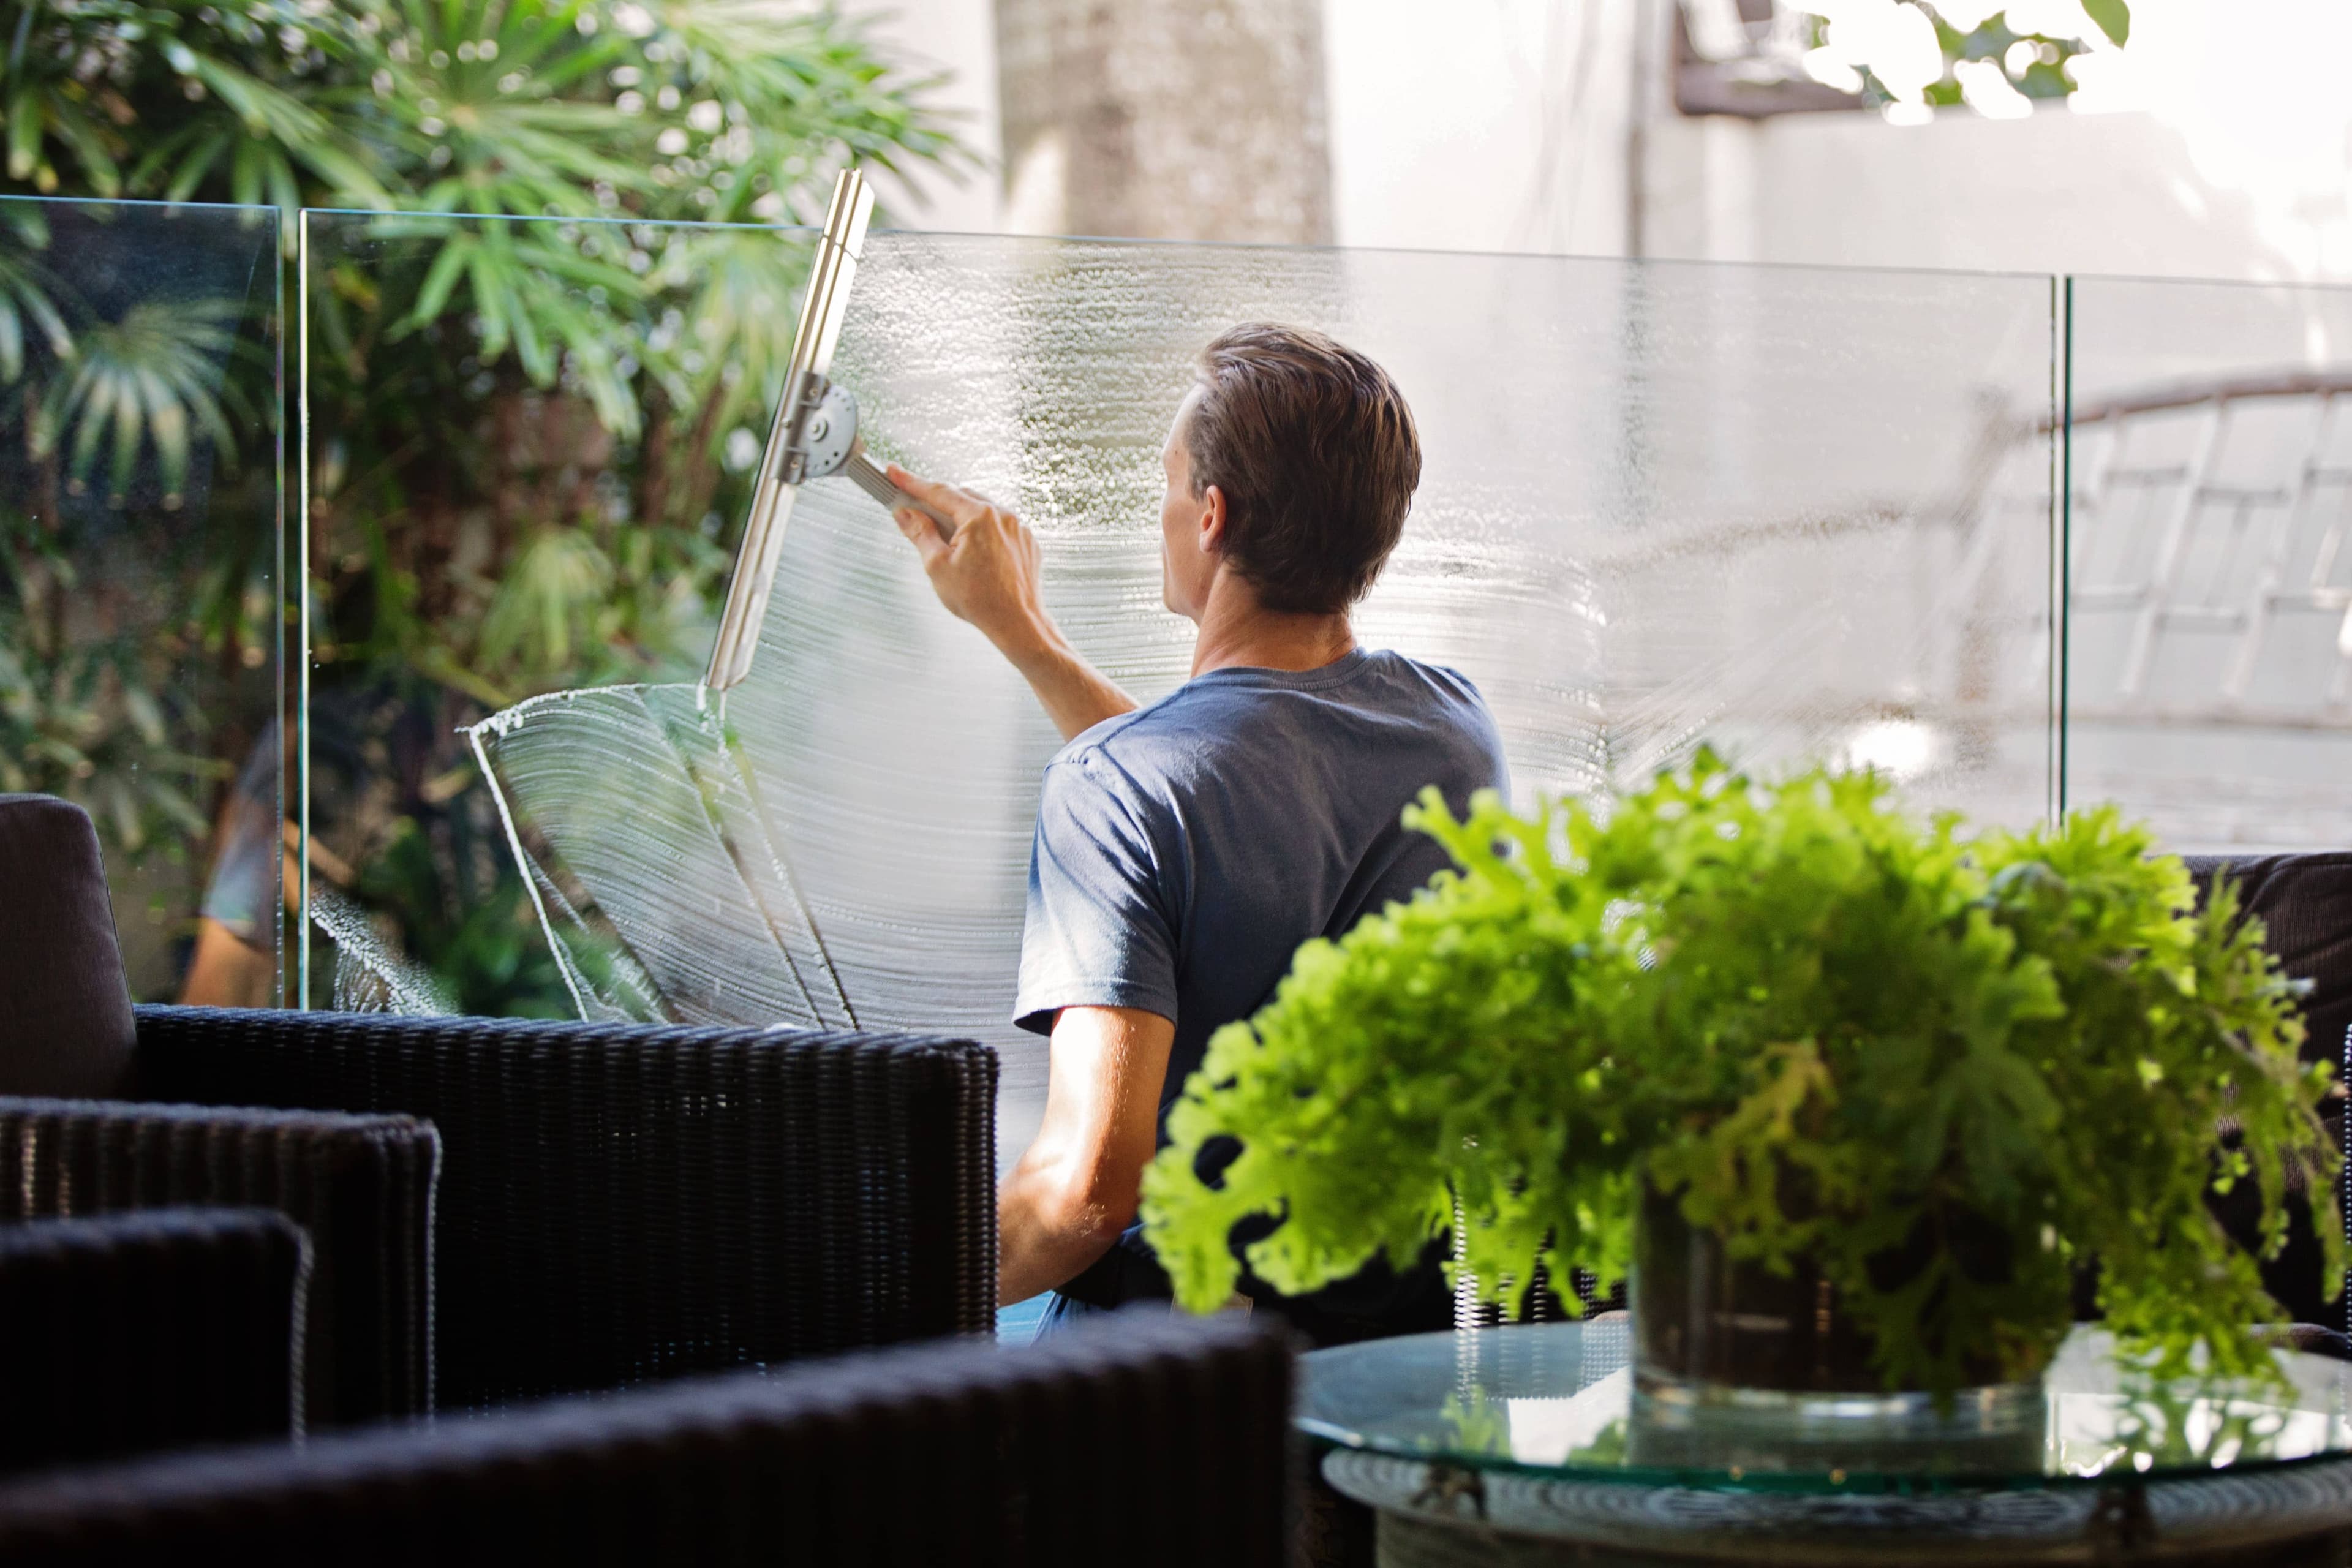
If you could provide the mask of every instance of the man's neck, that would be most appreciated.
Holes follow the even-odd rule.
[[[1302,672],[1322,668],[1354,651],[1356,646],[1348,615],[1270,612],[1261,606],[1248,584],[1230,572],[1219,572],[1200,617],[1191,674],[1195,677],[1221,668],[1251,668]]]

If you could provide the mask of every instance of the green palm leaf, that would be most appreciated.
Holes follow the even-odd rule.
[[[0,378],[14,383],[23,374],[27,321],[41,333],[52,353],[59,359],[70,358],[75,351],[71,335],[51,296],[54,281],[36,258],[9,246],[0,246]]]
[[[233,301],[203,300],[189,301],[144,300],[131,307],[118,321],[99,324],[83,331],[74,364],[50,389],[45,402],[49,438],[69,430],[68,465],[78,479],[92,473],[100,446],[111,436],[110,489],[118,495],[128,489],[141,450],[152,446],[166,494],[176,497],[184,487],[190,464],[192,429],[202,431],[226,460],[234,460],[236,441],[224,401],[225,370],[241,310]]]

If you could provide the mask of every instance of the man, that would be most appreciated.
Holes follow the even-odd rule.
[[[970,493],[892,468],[893,480],[957,524],[950,538],[912,508],[895,514],[946,607],[983,632],[1027,679],[1068,742],[1046,770],[1034,844],[1016,1022],[1050,1037],[1048,1099],[1040,1133],[1000,1188],[1000,1303],[1057,1290],[1052,1319],[1170,1292],[1135,1224],[1141,1171],[1159,1145],[1160,1122],[1216,1028],[1258,1009],[1306,939],[1342,934],[1361,914],[1409,897],[1447,861],[1434,841],[1401,826],[1402,807],[1433,783],[1459,812],[1473,791],[1506,781],[1496,729],[1475,688],[1458,673],[1356,646],[1349,616],[1398,542],[1422,464],[1413,421],[1402,396],[1377,363],[1315,331],[1250,323],[1210,343],[1163,449],[1162,596],[1198,627],[1189,682],[1143,710],[1074,651],[1043,608],[1037,542],[1015,516]],[[1381,1267],[1308,1298],[1274,1301],[1262,1285],[1248,1289],[1323,1342],[1447,1325],[1448,1303],[1433,1262],[1399,1279]]]

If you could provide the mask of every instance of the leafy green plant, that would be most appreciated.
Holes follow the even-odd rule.
[[[763,0],[52,0],[17,6],[0,26],[0,193],[275,204],[292,301],[298,207],[365,209],[380,216],[315,217],[308,372],[311,432],[310,531],[316,824],[383,931],[476,1011],[531,1013],[568,1005],[488,802],[455,736],[458,727],[523,696],[567,686],[688,674],[730,557],[724,531],[749,482],[728,455],[764,430],[792,335],[804,247],[758,226],[814,222],[842,163],[902,172],[972,163],[929,99],[929,79],[896,68],[855,19]],[[0,208],[0,434],[37,469],[27,490],[137,512],[170,510],[183,475],[211,476],[215,519],[131,517],[152,534],[204,542],[204,565],[149,599],[200,608],[202,645],[248,674],[290,593],[268,576],[270,551],[232,547],[233,523],[266,542],[268,405],[291,391],[271,364],[223,350],[225,320],[163,268],[124,268],[132,285],[94,302],[50,245],[41,205]],[[255,731],[155,680],[189,651],[128,620],[110,626],[101,677],[73,674],[100,657],[91,622],[52,616],[65,580],[30,557],[0,577],[54,633],[0,669],[0,694],[27,779],[98,803],[117,846],[163,839],[193,862]],[[91,550],[46,500],[30,509],[68,567]],[[243,451],[242,513],[222,503],[217,478]],[[166,721],[153,747],[133,718],[155,708]]]
[[[878,58],[859,27],[829,9],[781,7],[762,0],[247,0],[219,5],[174,0],[79,0],[21,6],[5,39],[5,178],[39,193],[279,205],[289,246],[299,205],[588,216],[604,213],[790,222],[823,196],[824,163],[842,153],[891,168],[956,154],[953,139],[919,103],[921,82],[904,80]]]
[[[196,697],[171,680],[173,662],[204,637],[202,626],[160,631],[150,619],[126,615],[105,632],[74,631],[63,607],[71,598],[93,599],[72,562],[46,530],[17,513],[0,510],[0,792],[51,793],[84,805],[114,843],[136,856],[158,838],[176,844],[204,834],[209,826],[199,802],[226,772],[223,763],[186,749]]]
[[[2095,47],[2093,38],[2019,26],[2005,8],[1983,14],[1927,0],[1900,0],[1921,13],[1930,22],[1945,64],[1941,77],[1925,87],[1925,102],[1938,107],[1958,107],[1966,100],[1956,66],[1997,63],[2011,87],[2027,100],[2063,100],[2077,89],[2069,64]],[[2082,0],[2081,14],[2111,47],[2121,48],[2130,40],[2131,18],[2128,0]],[[1889,102],[1894,95],[1867,64],[1859,67],[1864,100],[1875,104]],[[1818,13],[1802,13],[1803,40],[1808,47],[1819,47],[1833,22]],[[1946,16],[1947,10],[1969,24],[1963,27]]]
[[[15,383],[24,371],[28,329],[58,356],[70,356],[71,336],[52,298],[54,280],[37,255],[48,242],[47,218],[37,205],[12,205],[0,216],[0,381]]]
[[[1290,1292],[1348,1276],[1379,1253],[1402,1267],[1463,1207],[1463,1258],[1492,1300],[1544,1268],[1622,1277],[1643,1183],[1677,1200],[1689,1222],[1719,1232],[1731,1257],[1781,1270],[1808,1258],[1840,1288],[1890,1385],[1952,1388],[1969,1364],[2037,1367],[2068,1329],[2073,1265],[2095,1256],[2108,1326],[2162,1371],[2186,1370],[2200,1341],[2216,1373],[2261,1374],[2272,1363],[2242,1329],[2272,1312],[2254,1258],[2232,1245],[2203,1204],[2209,1185],[2257,1183],[2269,1247],[2284,1242],[2283,1189],[2292,1175],[2322,1195],[2336,1163],[2311,1109],[2326,1071],[2299,1066],[2294,994],[2225,886],[2196,914],[2186,870],[2107,807],[2076,814],[2056,827],[1965,837],[1954,815],[1924,825],[1896,810],[1880,776],[1815,770],[1765,784],[1708,755],[1601,808],[1559,800],[1523,818],[1486,794],[1457,822],[1432,793],[1407,817],[1444,843],[1460,868],[1335,942],[1310,942],[1258,1016],[1220,1031],[1168,1121],[1172,1142],[1146,1173],[1144,1222],[1186,1305],[1223,1302],[1238,1277],[1232,1226],[1253,1215],[1281,1222],[1245,1253],[1257,1275]]]
[[[265,666],[272,643],[269,425],[254,395],[268,396],[268,290],[257,300],[226,292],[269,259],[260,236],[196,220],[182,225],[158,208],[93,210],[70,204],[9,203],[0,208],[0,788],[57,794],[89,808],[110,844],[117,871],[137,876],[141,890],[117,904],[161,927],[173,902],[186,910],[203,883],[197,847],[212,831],[221,791],[269,716],[273,682]]]
[[[68,464],[78,481],[94,473],[102,444],[109,456],[106,479],[112,494],[127,491],[140,457],[151,450],[158,463],[167,505],[175,510],[188,476],[192,438],[211,442],[214,450],[232,461],[238,448],[223,400],[241,402],[237,386],[221,375],[245,311],[241,301],[212,299],[135,301],[112,321],[95,322],[79,334],[70,358],[52,382],[30,428],[29,454],[37,459],[70,430]]]

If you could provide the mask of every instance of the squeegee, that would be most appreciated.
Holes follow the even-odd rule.
[[[857,403],[846,389],[831,383],[829,374],[875,200],[860,172],[844,169],[837,179],[813,265],[779,403],[756,479],[748,515],[704,685],[712,691],[726,691],[748,675],[757,647],[784,534],[800,484],[838,473],[887,507],[921,510],[951,533],[953,524],[894,485],[859,439]]]

